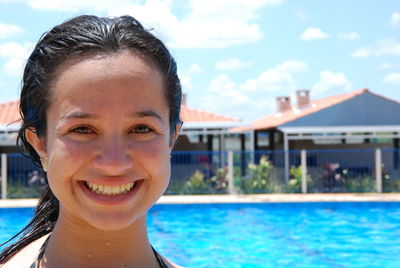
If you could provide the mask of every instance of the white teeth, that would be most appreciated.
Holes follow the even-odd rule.
[[[128,192],[129,191],[134,187],[135,183],[130,183],[118,185],[117,186],[105,185],[97,184],[90,182],[87,181],[86,184],[91,191],[97,194],[104,195],[116,195]]]
[[[109,195],[112,194],[112,186],[106,185],[105,184],[104,189],[105,194]]]
[[[118,186],[112,186],[112,194],[114,194],[114,195],[119,193],[122,192],[120,189],[122,187]]]

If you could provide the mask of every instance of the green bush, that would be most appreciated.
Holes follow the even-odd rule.
[[[190,177],[188,181],[185,182],[182,189],[182,194],[210,194],[214,192],[210,182],[206,181],[205,178],[204,174],[198,170],[196,170]]]
[[[263,193],[280,192],[281,186],[271,175],[271,173],[274,168],[273,164],[268,160],[266,156],[262,156],[258,165],[252,163],[248,165],[249,172],[248,176],[242,178],[241,187],[244,193],[248,194],[257,193]]]
[[[366,176],[354,177],[356,178],[345,177],[344,180],[344,191],[347,192],[363,192],[361,193],[368,192],[376,192],[376,182],[373,176],[364,175]]]
[[[228,183],[227,176],[228,170],[225,168],[220,168],[216,170],[216,175],[215,175],[209,179],[213,193],[217,193],[221,194],[223,193],[227,193]]]
[[[400,179],[397,178],[397,179],[388,178],[383,180],[383,191],[386,192],[400,192]]]
[[[286,192],[291,193],[300,193],[301,191],[302,177],[302,168],[301,166],[295,167],[296,166],[291,166],[289,172],[290,177],[288,183],[285,188],[286,188]],[[306,174],[307,187],[308,189],[312,189],[314,187],[313,182],[310,175]]]
[[[178,179],[171,178],[170,182],[167,189],[165,193],[166,195],[170,195],[183,194],[181,193],[183,185],[182,180]]]
[[[10,198],[36,198],[40,197],[45,187],[44,185],[40,186],[36,185],[28,186],[26,186],[22,179],[18,180],[9,180],[13,182],[12,183],[8,183],[7,188],[7,197]]]

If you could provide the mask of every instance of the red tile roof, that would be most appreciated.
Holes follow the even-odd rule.
[[[5,124],[19,123],[21,119],[20,117],[19,110],[19,100],[14,100],[12,101],[7,102],[3,103],[0,103],[0,124],[2,124],[7,125]]]
[[[351,92],[333,96],[313,101],[311,100],[309,105],[302,107],[294,107],[291,109],[281,113],[274,113],[253,121],[250,127],[246,127],[236,128],[233,130],[234,132],[248,130],[252,129],[257,130],[272,128],[277,127],[286,123],[311,114],[327,108],[367,92],[374,94],[367,89],[363,89]]]
[[[185,123],[198,122],[239,122],[241,119],[226,116],[197,109],[192,108],[185,106],[187,105],[182,105],[181,113],[182,119]],[[0,103],[0,124],[4,124],[17,123],[20,119],[19,110],[19,103],[18,99],[13,101],[6,102],[4,103]]]
[[[199,122],[237,122],[241,121],[240,119],[232,117],[230,117],[206,111],[188,107],[189,106],[183,105],[182,106],[181,113],[182,121],[186,123]]]

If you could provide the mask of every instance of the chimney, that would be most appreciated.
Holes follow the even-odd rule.
[[[279,96],[281,97],[277,97],[277,100],[278,112],[284,112],[291,109],[291,105],[290,98],[289,96]]]
[[[297,99],[297,106],[298,108],[306,106],[310,104],[310,90],[306,89],[304,90],[298,90],[296,91]]]
[[[182,96],[181,105],[182,105],[186,106],[187,104],[187,93],[183,93]]]

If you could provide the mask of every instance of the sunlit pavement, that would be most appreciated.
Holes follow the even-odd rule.
[[[400,202],[400,193],[380,193],[382,194],[374,193],[319,193],[317,194],[265,194],[243,195],[170,195],[162,196],[157,203],[160,204],[180,204],[215,203],[264,203],[275,202],[279,203],[284,202],[383,202]],[[39,199],[6,199],[4,200],[0,200],[0,208],[21,207],[35,207]]]

